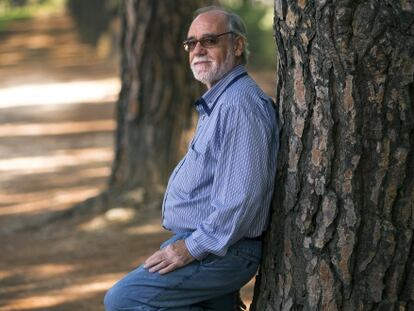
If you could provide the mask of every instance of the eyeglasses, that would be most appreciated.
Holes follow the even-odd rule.
[[[214,46],[218,44],[219,38],[220,37],[227,34],[234,34],[234,32],[230,31],[229,32],[225,32],[220,34],[214,35],[207,35],[203,37],[198,40],[194,39],[189,39],[183,42],[183,45],[186,52],[192,52],[195,48],[198,42],[199,42],[201,46],[205,48],[209,48]]]

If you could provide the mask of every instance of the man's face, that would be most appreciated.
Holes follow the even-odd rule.
[[[196,79],[205,84],[209,88],[236,65],[236,59],[234,49],[234,40],[231,33],[219,37],[216,45],[205,48],[198,42],[193,50],[189,52],[189,60],[192,71]],[[201,14],[195,18],[189,29],[187,39],[193,39],[197,40],[210,35],[218,35],[229,31],[225,15],[222,12],[212,11]]]

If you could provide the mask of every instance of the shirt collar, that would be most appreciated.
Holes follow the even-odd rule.
[[[207,113],[209,116],[214,108],[213,106],[217,99],[222,93],[233,79],[242,74],[247,72],[244,66],[242,64],[235,67],[230,71],[223,76],[215,85],[206,92],[203,95],[200,99],[195,102],[195,106],[200,113]]]

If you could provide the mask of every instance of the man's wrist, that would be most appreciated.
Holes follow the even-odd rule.
[[[205,258],[208,254],[205,250],[201,248],[191,235],[189,237],[185,239],[185,244],[187,249],[191,255],[191,256],[200,261]]]

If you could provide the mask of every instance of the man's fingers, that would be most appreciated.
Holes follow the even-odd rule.
[[[188,251],[183,240],[182,240],[170,245],[156,252],[152,255],[145,261],[144,266],[146,268],[151,272],[159,272],[160,274],[164,274],[168,273],[193,261],[194,259]]]
[[[165,274],[173,271],[177,268],[176,264],[170,263],[172,264],[170,264],[164,268],[159,270],[159,274]]]
[[[169,265],[169,263],[165,261],[163,261],[159,263],[158,264],[153,266],[150,269],[149,267],[149,272],[154,273],[152,272],[156,272],[163,268],[164,268]]]
[[[163,255],[159,250],[152,255],[145,261],[144,266],[146,268],[150,268],[153,266],[158,264],[164,260],[164,256]]]

